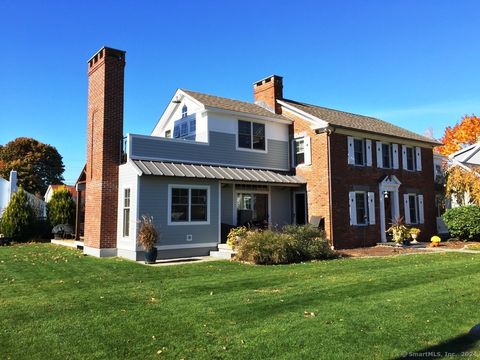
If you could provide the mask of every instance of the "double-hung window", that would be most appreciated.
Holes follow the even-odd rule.
[[[295,165],[297,166],[305,163],[305,142],[304,138],[298,138],[300,139],[295,139],[294,143],[295,157]]]
[[[375,224],[375,197],[373,192],[361,191],[350,191],[349,196],[350,225],[356,226],[371,225]]]
[[[129,236],[130,220],[130,188],[125,188],[124,190],[123,205],[123,237],[127,237]]]
[[[351,136],[347,136],[348,156],[348,164],[358,166],[372,166],[372,152],[371,148],[372,146],[372,142],[370,139],[360,138],[355,138]]]
[[[265,128],[265,124],[258,123],[242,120],[238,120],[238,147],[243,149],[264,150],[266,149]]]
[[[355,139],[353,140],[354,146],[354,157],[355,165],[359,165],[361,166],[365,165],[365,143],[364,139]]]
[[[422,171],[421,147],[417,147],[402,145],[402,155],[403,169],[411,171]]]
[[[209,222],[209,186],[185,186],[171,185],[169,188],[169,198],[170,202],[169,211],[169,224],[187,223],[196,224],[205,224]]]
[[[404,205],[405,223],[410,224],[424,224],[424,214],[423,195],[412,193],[404,194]]]
[[[382,149],[382,162],[383,168],[392,168],[391,144],[386,143],[382,143],[381,145]]]

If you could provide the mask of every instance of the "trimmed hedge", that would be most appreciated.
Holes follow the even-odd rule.
[[[71,194],[64,186],[61,189],[55,190],[50,201],[48,202],[47,207],[47,217],[49,224],[53,227],[57,225],[62,224],[74,225],[75,221],[76,206]]]
[[[480,207],[475,205],[471,205],[450,209],[445,212],[443,216],[443,219],[448,228],[451,235],[462,240],[468,240],[472,241],[476,240],[480,240]]]
[[[281,231],[267,230],[263,231],[259,230],[247,231],[236,244],[235,249],[237,253],[234,260],[250,262],[257,264],[283,264],[322,259],[329,259],[337,257],[335,252],[331,249],[322,231],[309,225],[295,226],[285,226]]]

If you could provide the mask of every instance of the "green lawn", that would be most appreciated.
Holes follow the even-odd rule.
[[[0,359],[7,359],[198,359],[271,359],[382,359],[398,357],[405,352],[423,351],[462,335],[480,321],[480,255],[455,253],[427,254],[385,258],[349,259],[283,266],[255,266],[224,262],[213,262],[163,267],[149,267],[118,259],[99,259],[83,256],[81,252],[46,244],[0,247]],[[447,345],[450,350],[467,349],[480,357],[480,345],[474,343],[471,348],[461,348],[456,343]]]

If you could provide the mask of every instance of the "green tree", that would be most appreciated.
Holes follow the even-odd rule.
[[[8,237],[13,237],[21,240],[26,241],[31,234],[31,232],[34,220],[34,215],[33,210],[28,200],[27,194],[24,192],[21,186],[16,193],[12,197],[0,220],[0,229],[3,234]]]
[[[49,224],[53,227],[60,224],[66,224],[73,225],[75,217],[76,209],[75,203],[70,192],[64,187],[54,191],[51,199],[47,205],[47,217]]]
[[[20,137],[0,147],[0,176],[8,179],[11,170],[16,170],[18,174],[18,183],[27,191],[34,194],[44,194],[49,184],[61,184],[64,180],[62,175],[64,171],[64,166],[61,155],[58,152],[55,147],[40,142],[31,138]]]

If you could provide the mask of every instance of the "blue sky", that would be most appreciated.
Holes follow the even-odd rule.
[[[447,125],[453,125],[465,114],[477,113],[480,106],[480,33],[477,16],[480,12],[480,2],[476,1],[260,1],[76,1],[42,1],[0,0],[0,145],[21,136],[33,137],[56,147],[64,159],[66,183],[74,183],[85,161],[87,90],[87,59],[104,45],[126,50],[125,111],[124,132],[149,134],[176,88],[184,88],[247,101],[252,101],[252,82],[274,73],[284,77],[284,97],[356,113],[376,116],[419,133],[431,128],[439,138]]]

